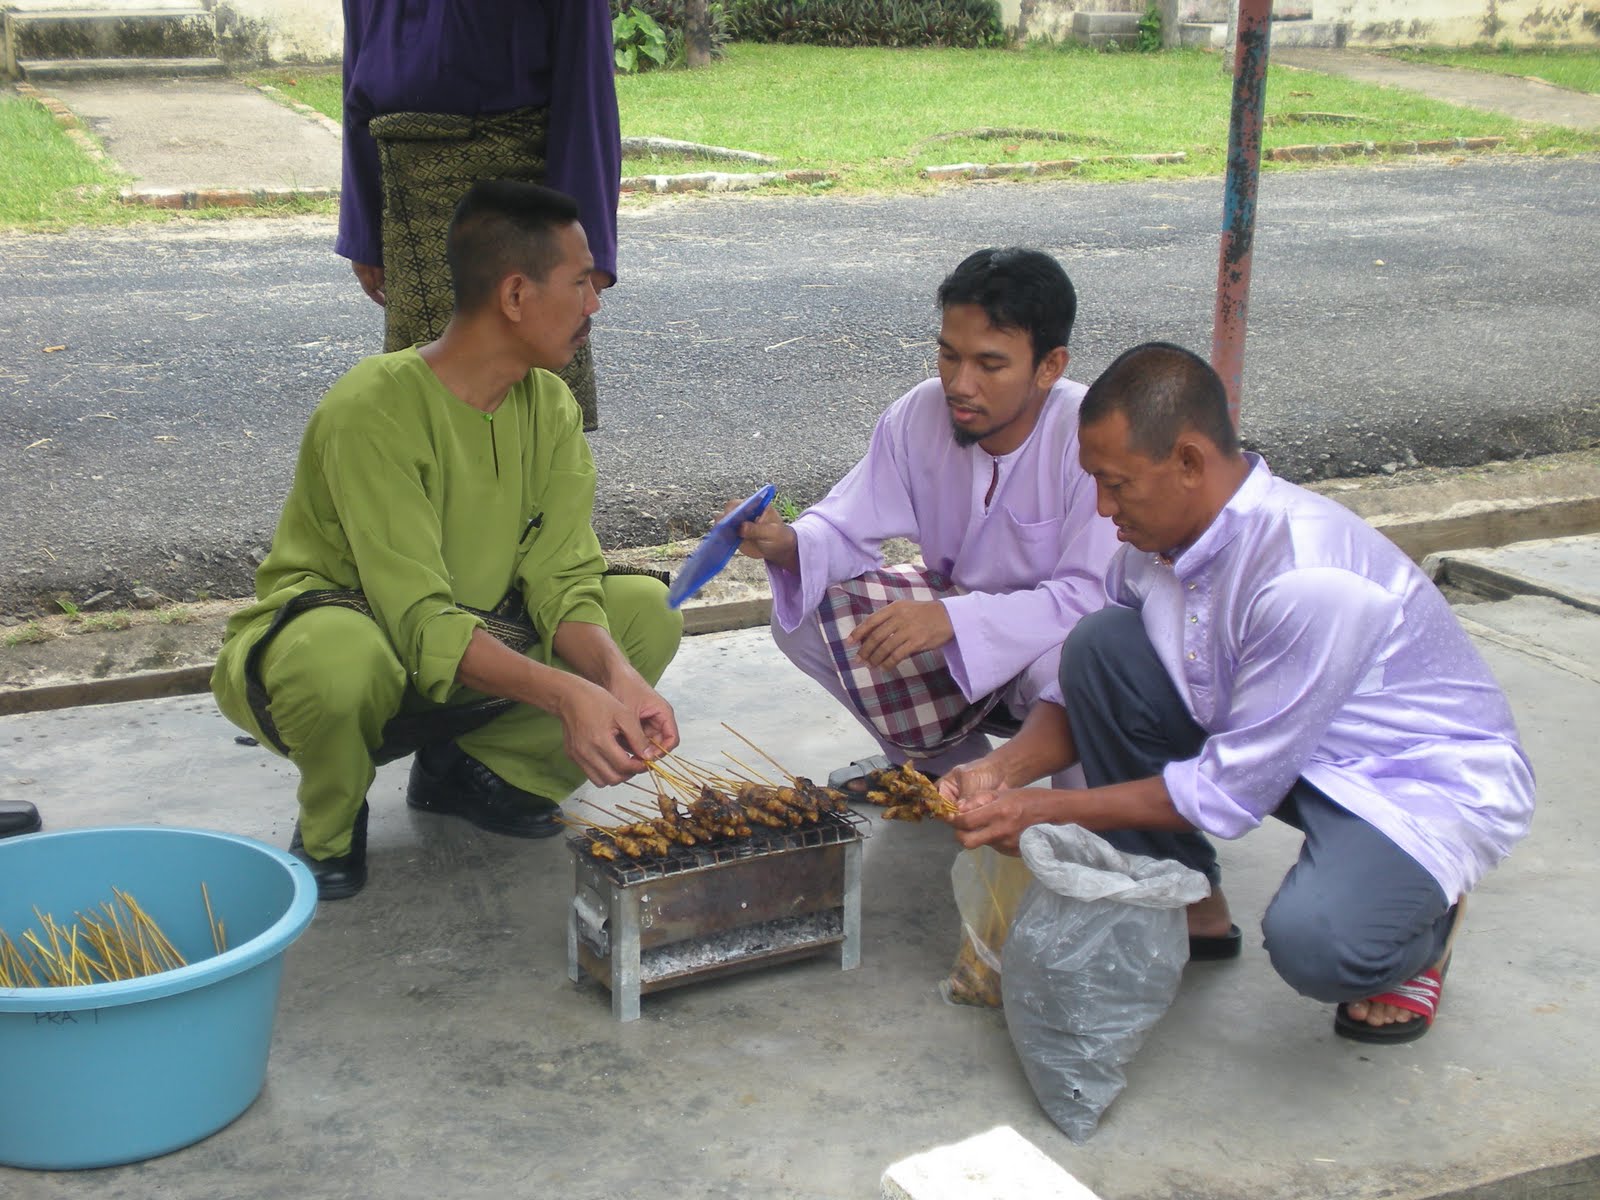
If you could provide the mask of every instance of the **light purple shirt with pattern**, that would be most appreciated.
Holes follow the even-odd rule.
[[[1301,776],[1342,807],[1377,828],[1430,872],[1450,901],[1471,888],[1527,832],[1534,800],[1534,778],[1503,693],[1436,588],[1393,544],[1339,504],[1274,477],[1259,456],[1249,455],[1251,470],[1236,494],[1198,540],[1172,560],[1126,546],[1112,563],[1106,587],[1114,602],[1141,610],[1143,626],[1195,720],[1209,735],[1197,757],[1167,765],[1163,777],[1178,813],[1204,832],[1233,839],[1258,826]]]
[[[996,459],[978,445],[962,447],[955,442],[941,381],[935,378],[918,385],[888,408],[876,426],[866,454],[824,499],[796,518],[800,573],[769,566],[776,620],[790,633],[812,615],[828,586],[882,565],[881,544],[893,536],[917,542],[927,566],[951,579],[965,594],[944,600],[955,637],[944,649],[948,667],[969,701],[1005,686],[1061,641],[1081,617],[1105,606],[1104,571],[1117,547],[1114,525],[1096,513],[1095,485],[1078,463],[1077,409],[1086,388],[1065,380],[1052,387],[1029,439],[1011,453]],[[1059,683],[1052,683],[1041,698],[1061,703]]]

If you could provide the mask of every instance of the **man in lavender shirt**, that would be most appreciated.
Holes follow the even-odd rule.
[[[1042,697],[1060,699],[1057,681],[1061,642],[1077,620],[1104,605],[1103,573],[1116,547],[1113,526],[1094,512],[1094,487],[1077,462],[1077,406],[1085,388],[1063,378],[1077,299],[1071,282],[1056,260],[1038,250],[990,248],[970,255],[940,285],[939,377],[920,384],[891,405],[878,421],[866,454],[824,499],[786,526],[771,510],[741,527],[743,553],[766,560],[774,598],[773,636],[785,655],[860,717],[818,624],[817,609],[829,588],[880,566],[883,540],[896,536],[916,541],[926,566],[955,584],[962,594],[932,601],[895,600],[862,621],[847,640],[860,661],[887,672],[923,651],[937,651],[966,701],[977,702],[995,692],[1018,720]],[[917,766],[934,776],[987,752],[990,742],[979,729],[920,757]],[[863,719],[890,762],[905,762],[908,753]]]
[[[1106,579],[1113,606],[1080,623],[1067,642],[1062,663],[1064,705],[1039,705],[1015,740],[941,783],[964,810],[953,820],[963,843],[1015,850],[1018,833],[1032,824],[1076,823],[1133,852],[1182,861],[1210,877],[1214,893],[1190,910],[1190,935],[1226,944],[1232,925],[1209,835],[1235,839],[1273,815],[1305,832],[1304,846],[1262,919],[1266,949],[1277,972],[1300,993],[1338,1006],[1336,1032],[1363,1041],[1407,1041],[1431,1025],[1463,897],[1528,829],[1534,780],[1503,695],[1437,589],[1394,545],[1338,504],[1273,477],[1259,456],[1240,452],[1220,379],[1202,359],[1174,345],[1153,343],[1126,352],[1091,386],[1081,409],[1081,457],[1124,544]],[[1044,790],[1023,786],[1080,759],[1089,785],[1085,790]]]

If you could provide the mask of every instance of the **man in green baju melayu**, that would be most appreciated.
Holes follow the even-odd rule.
[[[366,882],[366,793],[379,762],[416,749],[406,796],[411,807],[463,817],[484,830],[538,838],[559,832],[557,800],[583,781],[618,784],[679,742],[673,709],[654,689],[681,637],[681,616],[667,607],[663,583],[649,576],[608,574],[591,521],[596,478],[577,403],[555,374],[585,342],[598,299],[586,239],[570,197],[532,184],[493,180],[473,186],[457,208],[448,239],[455,313],[438,341],[365,359],[330,388],[307,424],[290,493],[256,583],[257,602],[231,619],[211,685],[223,715],[296,763],[299,815],[290,849],[313,870],[323,900],[354,895]]]

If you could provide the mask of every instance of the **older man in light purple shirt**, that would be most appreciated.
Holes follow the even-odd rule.
[[[1058,701],[1059,647],[1077,620],[1104,605],[1103,572],[1117,545],[1112,525],[1095,513],[1094,485],[1078,465],[1077,408],[1084,387],[1063,379],[1076,300],[1070,281],[1055,260],[1037,250],[989,249],[970,255],[940,286],[939,378],[923,382],[891,405],[878,422],[865,457],[819,502],[786,527],[772,513],[742,527],[744,553],[767,560],[774,599],[773,636],[785,654],[857,715],[893,763],[915,756],[924,771],[936,775],[988,751],[988,738],[976,728],[944,742],[910,748],[870,721],[841,678],[841,655],[888,675],[917,655],[932,652],[968,704],[996,696],[1020,720],[1041,696]],[[881,544],[893,536],[916,541],[928,570],[951,586],[936,599],[892,601],[860,622],[844,646],[828,644],[816,613],[830,590],[882,566]]]
[[[1064,705],[1040,712],[1005,749],[956,773],[944,786],[964,807],[955,822],[965,843],[1010,846],[1028,824],[1073,822],[1098,831],[1123,849],[1182,861],[1210,877],[1214,894],[1190,912],[1191,941],[1224,954],[1237,943],[1208,835],[1234,839],[1273,815],[1305,831],[1305,845],[1262,920],[1266,947],[1278,972],[1300,993],[1337,1004],[1336,1033],[1363,1041],[1411,1041],[1432,1024],[1463,897],[1526,831],[1533,807],[1533,780],[1504,696],[1436,588],[1396,547],[1341,506],[1272,476],[1261,458],[1239,451],[1220,380],[1203,360],[1178,347],[1156,342],[1123,354],[1091,388],[1083,405],[1082,457],[1124,542],[1106,584],[1115,606],[1080,624],[1063,655]],[[1015,788],[1080,757],[1090,787],[1079,792]]]

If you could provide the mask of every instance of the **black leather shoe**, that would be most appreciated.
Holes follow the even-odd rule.
[[[0,800],[0,838],[33,833],[43,829],[42,820],[36,807],[30,802]]]
[[[480,762],[464,753],[453,742],[421,749],[413,759],[407,790],[407,803],[412,808],[436,814],[462,817],[485,831],[523,838],[547,838],[562,832],[556,817],[560,807],[550,800],[514,787]]]
[[[317,883],[319,901],[329,901],[348,898],[358,893],[367,882],[367,839],[368,805],[364,801],[358,811],[353,828],[350,849],[345,855],[319,859],[311,857],[304,848],[299,821],[295,823],[288,851],[308,867]]]

